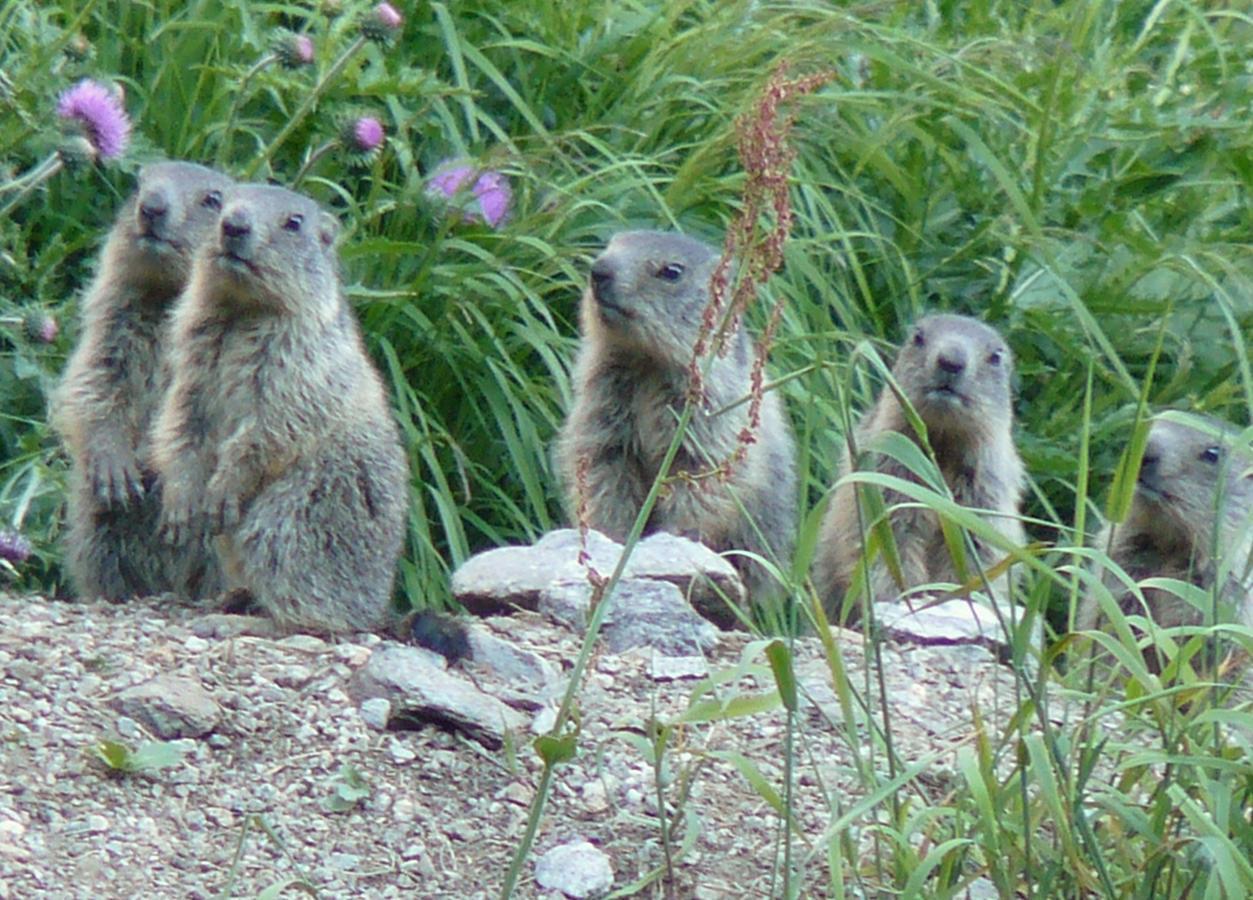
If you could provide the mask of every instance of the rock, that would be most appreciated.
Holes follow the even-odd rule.
[[[141,723],[162,739],[203,736],[215,728],[220,720],[221,711],[218,705],[199,683],[189,678],[170,675],[161,675],[139,685],[126,689],[114,699],[114,705],[120,712]]]
[[[925,646],[948,645],[976,645],[984,647],[999,658],[1010,652],[1009,642],[996,613],[990,606],[965,598],[955,598],[937,602],[929,600],[882,602],[874,604],[874,615],[879,624],[895,639]],[[1040,647],[1041,632],[1038,622],[1032,636],[1032,646]],[[1020,622],[1024,614],[1021,608],[1014,610],[1014,619]],[[1007,625],[1010,619],[1009,609],[1002,610]]]
[[[503,745],[506,730],[522,730],[526,723],[521,715],[497,699],[482,692],[470,682],[431,663],[426,656],[415,648],[384,644],[374,651],[364,666],[352,677],[351,690],[357,702],[375,698],[384,698],[390,701],[391,723],[399,717],[433,722],[459,730],[491,749],[498,749]]]
[[[716,643],[718,631],[712,624],[698,615],[684,599],[678,588],[669,582],[644,579],[621,580],[604,602],[608,604],[600,635],[612,653],[619,653],[637,646],[651,647],[668,656],[686,656],[698,654]],[[581,632],[587,625],[592,591],[586,585],[557,584],[542,592],[539,613]]]
[[[537,654],[522,649],[504,639],[492,634],[486,629],[472,624],[467,633],[471,657],[476,664],[483,667],[503,682],[519,688],[522,681],[546,698],[558,685],[558,673],[552,665]]]
[[[544,594],[567,596],[578,606],[578,596],[590,596],[589,567],[607,579],[617,565],[623,547],[596,531],[588,531],[585,561],[579,561],[584,548],[577,529],[561,529],[549,533],[532,546],[505,547],[487,551],[467,560],[452,576],[452,590],[457,599],[472,612],[485,616],[515,607],[536,611]],[[622,581],[653,580],[670,582],[689,598],[693,606],[717,624],[730,627],[738,621],[722,596],[742,607],[746,592],[733,566],[699,542],[666,533],[656,533],[638,542],[624,570]]]
[[[668,655],[655,651],[650,660],[650,676],[656,681],[671,681],[690,678],[700,678],[706,676],[709,671],[708,663],[704,656],[696,655],[685,656],[679,655]]]
[[[560,891],[568,897],[585,898],[606,893],[613,884],[613,871],[608,856],[584,839],[554,847],[542,855],[537,862],[535,873],[536,882],[542,887]]]
[[[364,722],[370,727],[379,731],[385,730],[391,717],[391,704],[388,699],[380,697],[365,700],[360,704],[359,713]]]

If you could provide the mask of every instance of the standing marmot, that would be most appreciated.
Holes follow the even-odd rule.
[[[892,368],[893,377],[924,424],[940,470],[956,503],[990,512],[986,520],[1014,544],[1026,543],[1019,513],[1024,473],[1012,436],[1011,378],[1013,356],[997,331],[967,316],[931,315],[916,324]],[[959,575],[945,543],[936,513],[914,505],[892,510],[890,520],[905,583],[898,585],[880,557],[869,565],[869,594],[874,602],[892,601],[905,589],[937,581],[963,583],[977,572],[972,562],[967,573]],[[816,587],[832,617],[839,615],[849,587],[858,576],[864,546],[855,485],[838,486],[821,528],[813,575]],[[875,438],[886,432],[899,432],[917,440],[896,393],[884,388],[874,407],[857,426],[856,441],[859,452],[872,451]],[[903,463],[882,454],[874,459],[873,470],[911,481],[919,480]],[[976,540],[982,566],[990,566],[1003,553]],[[903,494],[885,489],[884,501],[889,506],[909,501]],[[1004,576],[991,584],[998,599],[1008,599]],[[845,475],[854,468],[846,450],[841,470]]]
[[[563,482],[568,515],[577,517],[583,477],[588,525],[622,541],[636,518],[672,440],[689,388],[688,370],[709,298],[710,280],[720,253],[697,240],[675,233],[636,231],[616,234],[591,269],[591,280],[581,305],[582,343],[574,374],[574,405],[558,439],[555,462]],[[705,383],[707,401],[692,418],[669,474],[673,479],[657,501],[644,534],[662,530],[696,538],[716,551],[747,550],[775,560],[786,569],[794,547],[797,491],[794,441],[780,398],[772,392],[764,397],[759,435],[724,483],[713,477],[685,481],[683,476],[706,473],[735,453],[748,422],[748,403],[717,413],[749,394],[754,353],[749,337],[742,330],[736,334],[725,357],[715,357]],[[762,568],[737,555],[732,557],[752,596],[761,597],[774,581]]]
[[[82,304],[82,333],[53,400],[52,421],[65,442],[72,464],[69,481],[65,563],[78,594],[119,599],[174,590],[197,598],[220,590],[220,579],[202,535],[174,548],[156,539],[161,497],[147,458],[148,431],[160,405],[164,319],[187,280],[196,247],[217,222],[223,194],[233,181],[210,169],[189,163],[167,162],[147,165],[140,173],[138,189],[123,207],[103,249],[96,277]]]
[[[1156,577],[1179,579],[1210,591],[1220,576],[1219,561],[1225,561],[1220,598],[1234,607],[1234,620],[1253,627],[1253,455],[1247,447],[1235,448],[1236,428],[1213,418],[1195,416],[1195,425],[1158,417],[1152,423],[1128,516],[1123,523],[1106,526],[1095,544],[1134,580]],[[1170,591],[1147,587],[1142,591],[1149,615],[1160,626],[1200,625],[1206,618],[1201,611]],[[1098,572],[1126,614],[1146,614],[1145,605],[1108,569]],[[1096,597],[1089,591],[1079,612],[1078,623],[1083,630],[1095,628],[1101,618]],[[1220,613],[1218,621],[1231,620]]]
[[[341,293],[334,240],[338,223],[308,198],[274,186],[238,185],[226,193],[216,238],[206,241],[196,259],[191,282],[173,312],[170,357],[174,378],[154,430],[154,458],[164,484],[163,533],[174,540],[199,521],[220,535],[218,544],[229,587],[243,590],[282,627],[327,632],[373,629],[387,624],[389,599],[404,532],[408,493],[407,461],[379,377],[365,353],[357,323]]]

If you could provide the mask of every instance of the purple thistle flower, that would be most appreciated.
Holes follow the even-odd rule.
[[[382,25],[393,30],[400,28],[403,22],[403,18],[391,3],[387,2],[380,2],[375,8],[375,16]]]
[[[466,218],[472,221],[485,220],[492,228],[497,228],[507,216],[512,198],[512,192],[507,178],[502,174],[493,170],[480,170],[468,164],[454,162],[442,165],[428,183],[427,194],[454,200],[473,178],[473,184],[469,191],[476,201],[477,209],[463,210]]]
[[[400,13],[391,3],[381,1],[363,20],[361,24],[362,33],[369,40],[377,42],[387,42],[403,27],[403,17]]]
[[[41,312],[32,312],[26,318],[25,325],[28,337],[32,340],[44,343],[52,343],[56,338],[59,332],[59,327],[56,319],[51,316]]]
[[[315,48],[312,40],[308,35],[295,33],[284,29],[277,32],[272,43],[272,48],[282,66],[289,69],[296,69],[313,63],[315,56]]]
[[[109,159],[119,156],[126,148],[129,142],[131,125],[118,95],[96,82],[85,79],[61,94],[56,111],[59,117],[78,126],[84,133],[101,159]]]
[[[19,533],[15,531],[5,529],[0,531],[0,558],[14,564],[19,564],[24,562],[32,555],[33,549],[29,541]]]
[[[385,135],[384,128],[378,119],[371,116],[361,116],[352,123],[351,132],[352,142],[356,150],[363,153],[370,153],[380,147],[383,142]]]

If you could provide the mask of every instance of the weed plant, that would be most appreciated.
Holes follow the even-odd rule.
[[[974,314],[1005,333],[1018,361],[1017,437],[1029,474],[1028,532],[1041,545],[1014,557],[1024,574],[1020,600],[1060,638],[1042,661],[1015,654],[1022,706],[1013,731],[981,737],[960,755],[949,791],[923,807],[918,767],[860,768],[864,798],[835,798],[823,848],[800,863],[782,826],[778,892],[795,896],[814,889],[956,896],[977,877],[1004,895],[1247,896],[1253,889],[1252,719],[1202,651],[1217,633],[1249,652],[1249,630],[1223,624],[1155,636],[1169,660],[1159,672],[1147,669],[1126,621],[1114,622],[1101,647],[1118,661],[1111,670],[1054,665],[1085,640],[1066,633],[1098,548],[1084,549],[1105,512],[1125,512],[1137,434],[1155,409],[1194,408],[1246,427],[1253,417],[1249,338],[1253,320],[1253,18],[1246,7],[1181,2],[780,2],[396,3],[404,22],[380,35],[362,35],[375,4],[342,2],[12,0],[0,7],[0,203],[64,141],[53,114],[58,94],[85,76],[117,87],[135,127],[121,159],[63,168],[9,210],[0,233],[0,523],[30,540],[34,555],[0,575],[21,590],[56,590],[64,461],[46,424],[46,399],[74,339],[77,302],[114,212],[144,160],[169,156],[218,165],[236,176],[294,182],[341,217],[344,279],[393,398],[411,456],[413,513],[398,585],[399,604],[446,606],[448,573],[475,550],[533,538],[561,522],[548,447],[569,403],[576,305],[589,260],[617,229],[676,227],[719,243],[741,209],[747,181],[737,129],[778,64],[829,80],[792,104],[789,239],[747,320],[760,333],[779,309],[768,378],[786,396],[800,446],[802,549],[811,544],[847,431],[882,384],[881,364],[910,321],[933,309]],[[889,759],[891,728],[872,692],[850,681],[828,642],[834,688],[850,713],[841,727],[859,748],[868,716]],[[785,641],[761,650],[788,712],[796,706]],[[1056,680],[1088,709],[1084,717],[1052,717],[1043,683]],[[887,838],[868,859],[846,826],[873,826]],[[468,169],[452,198],[431,184],[449,163]],[[799,608],[807,605],[802,554],[786,579]],[[365,117],[382,126],[380,147],[353,146]],[[668,746],[664,722],[649,745],[656,766]],[[677,826],[663,836],[668,860],[685,846]],[[730,705],[717,715],[754,715],[759,704]],[[508,213],[498,221],[477,185]],[[557,766],[566,745],[545,754]]]

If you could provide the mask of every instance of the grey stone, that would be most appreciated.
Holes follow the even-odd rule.
[[[718,629],[697,614],[685,600],[679,589],[669,582],[642,579],[619,582],[605,602],[609,605],[600,634],[611,652],[619,653],[635,647],[646,646],[669,656],[691,656],[713,647],[718,641]]]
[[[203,736],[215,728],[222,717],[220,707],[199,683],[189,678],[170,675],[162,675],[123,691],[114,699],[114,705],[120,712],[141,723],[159,737],[166,739]]]
[[[637,646],[651,647],[668,656],[696,656],[717,642],[718,629],[695,612],[677,587],[670,582],[647,579],[624,579],[618,583],[604,603],[608,604],[600,635],[611,651],[616,654]],[[589,585],[554,584],[542,592],[538,611],[552,620],[582,632],[588,622],[592,591]]]
[[[550,692],[558,684],[558,674],[554,666],[535,653],[520,648],[514,644],[491,633],[481,626],[472,625],[468,628],[467,635],[473,661],[504,681],[516,685],[521,681],[542,693]]]
[[[431,663],[424,654],[413,648],[384,644],[374,651],[364,666],[354,675],[350,690],[358,702],[374,698],[385,698],[391,702],[391,723],[398,718],[408,718],[440,724],[459,730],[493,750],[503,746],[506,731],[521,731],[526,725],[521,715],[497,699],[482,692],[470,682]]]
[[[536,881],[541,887],[560,891],[568,897],[585,898],[599,895],[608,891],[613,883],[613,870],[608,856],[587,841],[582,840],[556,846],[549,850],[537,860],[535,874]]]
[[[673,656],[654,651],[650,661],[650,676],[656,681],[671,681],[692,678],[700,678],[706,676],[709,671],[708,662],[702,655]]]
[[[516,607],[535,611],[545,596],[566,598],[591,597],[590,569],[607,578],[615,571],[623,547],[597,531],[589,531],[585,549],[577,529],[562,529],[550,532],[531,547],[520,546],[499,548],[481,553],[466,561],[452,576],[453,595],[472,612],[484,616]],[[731,626],[738,622],[723,597],[742,607],[745,602],[745,590],[733,566],[699,542],[666,533],[656,533],[638,542],[623,572],[622,581],[645,579],[671,582],[688,596],[693,606],[719,625]]]
[[[932,600],[897,601],[876,603],[874,609],[875,619],[893,638],[926,646],[947,645],[978,645],[999,656],[1009,651],[1009,641],[994,609],[984,603],[966,598],[955,598],[937,602]],[[1039,648],[1042,637],[1038,622],[1031,637],[1032,646]],[[1011,610],[1003,603],[1000,612],[1007,626],[1011,620]],[[1012,611],[1014,621],[1020,621],[1025,613],[1019,608]]]
[[[385,730],[391,716],[391,703],[387,698],[377,697],[366,700],[360,704],[359,712],[363,721],[370,727],[379,731]]]

